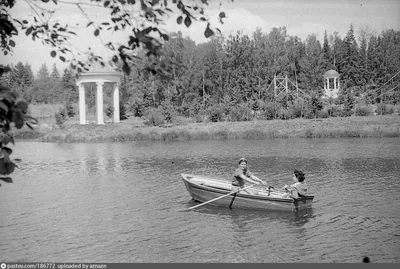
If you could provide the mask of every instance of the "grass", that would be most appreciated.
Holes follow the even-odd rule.
[[[39,124],[33,131],[24,126],[21,130],[15,130],[14,135],[17,139],[47,142],[114,142],[151,140],[156,141],[215,140],[238,139],[262,139],[285,138],[331,138],[354,137],[400,137],[400,115],[355,116],[342,118],[341,117],[314,120],[310,119],[276,120],[260,120],[245,122],[194,123],[189,120],[181,120],[179,125],[175,125],[167,128],[145,126],[142,119],[132,117],[117,124],[109,122],[103,125],[96,125],[94,115],[88,115],[89,125],[79,125],[79,114],[68,120],[61,129],[55,123],[54,114],[59,108],[48,108],[44,105],[31,109],[31,115],[38,118]],[[103,119],[108,120],[107,115]]]

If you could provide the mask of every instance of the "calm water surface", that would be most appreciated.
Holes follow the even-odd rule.
[[[106,262],[361,262],[366,255],[374,262],[400,263],[400,138],[389,139],[294,139],[270,140],[163,142],[138,142],[103,144],[62,144],[27,142],[18,142],[14,148],[13,157],[22,159],[18,169],[13,175],[14,184],[2,184],[0,191],[0,261]],[[311,194],[316,195],[312,210],[298,213],[269,212],[220,208],[207,205],[191,211],[181,211],[194,205],[180,177],[180,173],[194,173],[230,179],[239,158],[244,156],[248,158],[251,171],[277,188],[291,182],[292,172],[295,168],[304,170]]]

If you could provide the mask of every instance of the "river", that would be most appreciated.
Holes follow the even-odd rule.
[[[14,184],[2,183],[0,190],[0,262],[20,262],[187,262],[192,263],[215,262],[279,263],[286,262],[361,262],[366,255],[373,262],[400,263],[400,138],[384,138],[379,139],[298,139],[148,142],[64,144],[17,141],[12,157],[22,159],[12,176]],[[312,210],[289,213],[221,208],[208,205],[189,211],[181,210],[197,204],[188,194],[180,177],[181,173],[201,174],[230,179],[240,157],[247,157],[250,171],[277,188],[292,182],[293,169],[300,169],[305,172],[310,194],[315,196]]]

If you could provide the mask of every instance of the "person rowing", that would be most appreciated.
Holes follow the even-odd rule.
[[[294,179],[295,183],[289,186],[290,185],[285,184],[283,188],[286,192],[285,197],[299,198],[299,197],[308,195],[307,194],[308,185],[304,182],[305,180],[305,175],[302,171],[295,169],[294,172],[293,177],[293,181]]]
[[[262,184],[266,185],[268,183],[267,182],[260,179],[256,176],[251,173],[248,168],[248,163],[246,159],[244,158],[240,158],[238,165],[238,167],[235,171],[233,175],[232,186],[232,191],[239,191],[244,188],[245,184],[245,182],[252,184],[256,184],[257,185]],[[244,192],[251,193],[247,190],[244,190]]]

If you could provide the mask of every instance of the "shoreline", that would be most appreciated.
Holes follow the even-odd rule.
[[[188,123],[164,127],[145,126],[136,120],[127,120],[120,123],[107,123],[103,125],[92,124],[80,125],[75,121],[71,121],[62,128],[40,123],[33,131],[26,127],[14,131],[15,140],[30,141],[64,143],[99,142],[149,141],[178,141],[201,140],[248,139],[299,138],[342,138],[349,137],[368,138],[391,137],[400,137],[400,115],[379,115],[363,117],[359,116],[327,118],[323,119],[257,120],[244,122]]]

